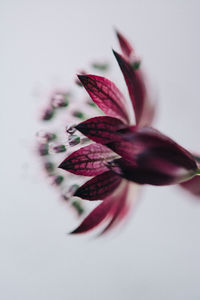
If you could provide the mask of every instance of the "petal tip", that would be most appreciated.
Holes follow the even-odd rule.
[[[84,82],[86,82],[89,76],[88,74],[77,74],[78,79],[83,83]]]
[[[68,233],[70,235],[72,235],[80,233],[77,229],[74,230]]]
[[[81,195],[80,191],[79,190],[78,188],[74,193],[73,196],[76,197],[80,197]]]
[[[113,49],[112,50],[114,55],[117,61],[119,61],[121,59],[121,55],[116,51]]]
[[[69,231],[69,235],[83,234],[91,230],[88,228],[82,228],[81,224],[80,226],[79,226],[70,232]]]
[[[61,162],[58,166],[59,169],[64,169],[62,170],[68,171],[69,164],[68,163],[66,158],[65,160]]]
[[[62,162],[58,165],[58,168],[63,169],[64,167],[64,161]]]
[[[84,123],[81,123],[75,126],[76,130],[78,130],[80,133],[85,134],[87,133],[87,129],[86,131],[87,127],[87,125],[86,127]]]

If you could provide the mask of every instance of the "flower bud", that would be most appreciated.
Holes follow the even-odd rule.
[[[51,177],[51,181],[53,185],[59,186],[64,180],[64,177],[60,175],[55,175]]]
[[[44,156],[49,154],[49,148],[48,144],[44,143],[40,143],[42,144],[39,144],[38,148],[38,152],[40,156]]]
[[[68,142],[70,146],[75,146],[79,144],[80,142],[80,137],[76,135],[71,135],[70,137],[69,135]]]
[[[55,140],[57,136],[56,135],[55,133],[47,132],[46,132],[42,130],[38,132],[37,131],[36,135],[40,142],[45,143],[51,142],[51,141]]]
[[[54,171],[55,167],[53,163],[48,161],[49,162],[45,162],[44,164],[44,168],[47,173],[52,173]]]
[[[84,115],[82,112],[77,110],[78,111],[74,111],[73,114],[73,116],[80,119],[84,119],[85,116]]]
[[[50,107],[46,109],[43,113],[41,118],[43,121],[47,121],[52,119],[54,117],[55,113],[55,112],[54,108]]]
[[[57,108],[67,107],[69,103],[68,96],[68,94],[64,93],[57,93],[52,97],[51,102],[52,107]]]

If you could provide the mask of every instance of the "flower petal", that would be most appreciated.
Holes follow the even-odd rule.
[[[83,233],[88,231],[94,228],[105,220],[109,221],[100,234],[101,235],[110,230],[123,221],[127,215],[130,211],[132,206],[135,204],[137,188],[138,186],[134,184],[134,185],[127,182],[127,181],[123,180],[113,194],[105,198],[103,202],[94,209],[83,221],[79,227],[71,233]],[[132,189],[130,192],[130,187]]]
[[[85,88],[91,97],[93,101],[97,104],[104,113],[109,116],[118,118],[127,124],[128,122],[129,124],[129,118],[128,114],[126,110],[126,102],[123,95],[115,85],[114,83],[103,77],[92,75],[78,75],[78,77]]]
[[[75,192],[74,196],[76,196],[89,200],[101,200],[108,196],[110,194],[118,187],[122,179],[111,171],[107,171],[95,177],[88,181],[84,184]]]
[[[73,234],[84,233],[90,230],[95,228],[98,225],[107,217],[112,206],[112,199],[108,198],[95,208],[82,222],[78,228],[77,228],[73,231],[70,233]]]
[[[130,211],[131,205],[135,204],[134,203],[133,199],[131,199],[132,201],[130,202],[128,198],[128,195],[130,184],[127,182],[126,181],[121,190],[117,195],[112,196],[110,197],[114,197],[113,205],[111,215],[112,213],[111,219],[107,226],[104,229],[101,234],[101,235],[109,231],[118,224],[124,220],[124,219]],[[132,195],[133,197],[136,195]]]
[[[115,138],[119,136],[118,135],[117,130],[121,129],[125,126],[123,122],[116,118],[104,116],[99,116],[101,117],[95,117],[87,120],[77,125],[76,128],[78,130],[83,134],[95,142],[104,144],[115,140]]]
[[[185,149],[166,136],[154,129],[149,127],[140,128],[134,127],[129,127],[129,129],[124,130],[120,130],[122,139],[108,144],[106,145],[123,158],[115,160],[109,164],[109,168],[127,179],[141,184],[145,183],[155,185],[165,185],[182,182],[189,179],[195,175],[197,170],[197,165],[192,155]]]
[[[132,181],[139,184],[162,185],[168,185],[173,183],[174,177],[164,172],[146,167],[137,166],[122,158],[113,161],[112,164],[108,165],[112,171],[116,172],[116,174],[120,175],[124,178],[130,181]]]
[[[193,195],[199,198],[200,198],[200,176],[196,176],[191,179],[187,181],[181,183],[180,186]]]
[[[133,48],[126,38],[118,31],[116,30],[117,37],[122,51],[123,53],[126,57],[130,57],[133,52],[134,52]]]
[[[100,144],[90,144],[90,145],[83,147],[69,155],[59,166],[59,168],[63,169],[70,172],[78,175],[89,176],[95,176],[104,172],[108,170],[108,169],[105,164],[110,160],[112,160],[115,156],[116,158],[116,154],[106,147]]]
[[[135,112],[136,124],[142,126],[146,125],[150,125],[153,119],[155,112],[155,108],[152,104],[147,97],[147,94],[143,76],[140,70],[134,70],[130,62],[129,62],[119,54],[117,52],[113,51],[114,54],[122,72],[127,86],[132,104]]]

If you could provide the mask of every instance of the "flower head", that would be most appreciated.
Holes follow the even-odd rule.
[[[68,135],[70,133],[69,146],[80,145],[82,137],[73,133],[77,132],[85,136],[89,144],[73,152],[65,158],[59,166],[59,168],[78,176],[92,177],[82,185],[74,189],[71,195],[90,201],[100,200],[101,202],[82,222],[72,233],[83,233],[92,229],[104,222],[103,234],[114,227],[126,217],[136,200],[136,195],[139,185],[146,184],[161,186],[181,183],[184,188],[193,191],[196,185],[199,169],[196,158],[184,148],[168,137],[151,126],[155,116],[155,104],[150,97],[141,67],[141,62],[131,45],[121,33],[117,32],[117,37],[123,54],[113,51],[115,57],[124,77],[130,99],[126,99],[114,83],[105,77],[83,73],[78,76],[80,86],[84,87],[90,97],[105,115],[89,118],[78,124],[67,128]],[[62,107],[66,106],[65,98],[59,95],[54,99],[55,107]],[[80,118],[85,117],[85,112],[75,111],[73,115]],[[58,153],[66,150],[65,145],[59,144],[56,148]],[[132,115],[135,115],[135,123],[132,122]]]
[[[114,83],[103,77],[87,74],[77,76],[92,99],[106,115],[92,118],[85,121],[77,125],[76,129],[96,143],[80,149],[69,156],[61,163],[60,168],[78,175],[91,176],[95,176],[84,184],[76,191],[74,195],[84,199],[92,201],[97,200],[102,200],[104,201],[93,210],[73,233],[81,233],[92,229],[103,221],[109,218],[109,224],[116,224],[117,220],[121,221],[128,211],[127,207],[128,191],[132,181],[135,189],[138,184],[166,185],[178,183],[189,179],[196,175],[198,171],[198,167],[194,158],[188,151],[158,131],[150,127],[155,114],[155,108],[148,95],[142,71],[134,66],[135,53],[133,49],[126,39],[119,33],[117,33],[123,56],[114,51],[115,56],[122,72],[128,89],[132,107],[132,112],[128,112],[126,99]],[[136,124],[131,126],[130,116],[134,111]],[[108,225],[104,228],[103,233],[109,229],[112,225]]]

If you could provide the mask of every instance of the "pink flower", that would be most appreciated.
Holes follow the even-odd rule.
[[[78,75],[79,79],[92,99],[106,115],[89,119],[76,126],[76,129],[96,143],[91,144],[76,151],[70,155],[61,163],[59,167],[77,175],[88,176],[95,176],[84,184],[76,191],[74,195],[91,201],[98,200],[104,201],[94,209],[72,233],[82,233],[92,229],[104,221],[107,221],[103,233],[124,219],[130,209],[130,202],[128,196],[131,181],[135,190],[137,188],[136,183],[142,184],[165,185],[179,183],[190,179],[198,173],[199,169],[193,156],[185,149],[172,140],[150,126],[153,120],[155,113],[155,108],[151,101],[147,91],[142,72],[139,67],[140,64],[133,49],[126,39],[119,33],[117,33],[123,56],[115,52],[114,53],[124,77],[128,90],[131,102],[131,111],[129,112],[126,100],[114,83],[103,77],[92,75]],[[136,125],[132,126],[130,115],[134,112],[135,115]]]

